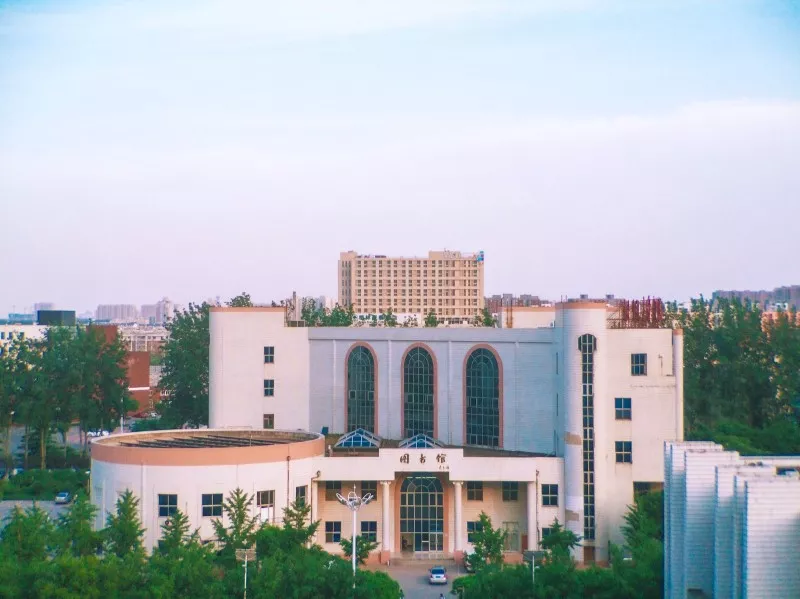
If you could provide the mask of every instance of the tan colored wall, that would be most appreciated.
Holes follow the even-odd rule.
[[[484,306],[484,264],[477,262],[476,256],[454,252],[430,252],[428,258],[406,257],[389,257],[383,258],[360,256],[353,252],[345,252],[340,255],[338,270],[339,282],[339,303],[345,305],[352,303],[357,314],[370,314],[384,312],[389,309],[396,313],[408,313],[427,314],[432,308],[441,319],[472,319]]]

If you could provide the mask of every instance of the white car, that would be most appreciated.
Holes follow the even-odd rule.
[[[96,438],[108,436],[110,435],[110,432],[106,430],[95,430],[93,431],[87,431],[87,436],[90,438]]]
[[[446,569],[441,566],[436,566],[431,568],[429,572],[429,583],[433,585],[434,584],[447,584],[448,580],[447,581]]]
[[[71,494],[68,492],[59,492],[55,497],[55,504],[66,504],[70,503],[71,499]]]

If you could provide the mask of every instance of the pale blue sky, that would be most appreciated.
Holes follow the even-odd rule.
[[[81,311],[101,303],[149,303],[166,294],[180,303],[246,290],[262,302],[297,292],[335,295],[337,253],[350,248],[366,253],[425,254],[430,249],[485,250],[487,292],[528,292],[551,298],[581,293],[686,298],[718,288],[759,288],[800,282],[797,223],[800,219],[800,3],[743,1],[427,0],[380,2],[318,0],[0,1],[0,314],[44,300]]]

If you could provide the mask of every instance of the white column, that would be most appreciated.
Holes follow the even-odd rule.
[[[382,489],[382,495],[381,499],[382,503],[382,542],[381,551],[388,552],[392,550],[391,537],[392,527],[390,519],[390,500],[391,502],[390,487],[391,481],[381,481]]]
[[[526,507],[527,519],[527,550],[532,551],[537,550],[538,522],[537,513],[536,509],[538,500],[537,483],[532,481],[527,483],[527,503]]]
[[[462,491],[462,487],[463,483],[460,481],[453,481],[454,489],[454,525],[455,529],[454,542],[454,552],[463,552],[464,548],[463,543],[463,528]]]

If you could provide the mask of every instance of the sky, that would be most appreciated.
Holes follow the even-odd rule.
[[[291,294],[335,296],[339,251],[423,256],[433,249],[484,251],[486,293],[530,293],[552,299],[580,294],[687,299],[719,289],[759,289],[800,283],[800,2],[743,0],[435,0],[374,1],[350,0],[28,0],[0,0],[0,315],[46,301],[81,312],[103,303],[153,303],[164,295],[181,303],[248,291],[255,301],[278,300]]]

